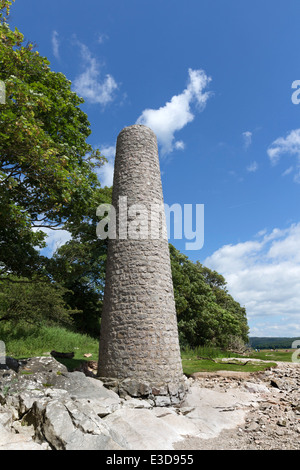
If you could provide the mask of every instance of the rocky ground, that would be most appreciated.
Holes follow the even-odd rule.
[[[189,437],[184,441],[177,444],[176,449],[237,450],[300,450],[300,364],[294,363],[278,363],[277,367],[266,371],[262,373],[250,374],[241,373],[195,374],[195,384],[203,390],[210,390],[219,391],[225,395],[234,390],[247,390],[257,397],[257,401],[246,406],[247,412],[241,425],[221,431],[215,438],[202,439],[195,437]]]
[[[300,363],[278,363],[277,367],[262,373],[253,374],[241,373],[198,373],[189,379],[190,391],[180,407],[154,407],[150,400],[143,400],[128,396],[120,397],[115,392],[106,389],[101,381],[94,378],[92,370],[81,372],[70,372],[52,357],[31,358],[23,364],[13,360],[8,361],[8,368],[0,371],[0,450],[69,450],[76,449],[91,450],[95,449],[112,450],[224,450],[300,450]]]

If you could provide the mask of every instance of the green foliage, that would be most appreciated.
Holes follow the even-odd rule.
[[[0,247],[10,246],[10,254],[1,249],[0,258],[2,272],[12,272],[28,276],[34,267],[39,267],[37,251],[35,247],[42,247],[44,234],[32,232],[32,227],[47,227],[56,228],[68,220],[81,218],[94,199],[94,192],[99,186],[95,168],[103,164],[105,159],[86,142],[91,132],[87,116],[79,107],[84,102],[71,89],[71,83],[63,74],[51,71],[48,60],[35,51],[32,43],[25,44],[23,35],[16,29],[12,31],[6,21],[4,13],[11,3],[2,0],[0,4],[0,80],[6,84],[6,103],[0,106],[0,199],[1,203],[0,218]]]
[[[182,348],[181,355],[183,360],[197,359],[199,360],[204,358],[215,359],[237,357],[237,355],[229,351],[215,347],[209,346],[198,346],[194,348],[189,347]]]
[[[248,329],[245,309],[240,306],[227,292],[225,280],[221,275],[204,267],[198,262],[194,263],[188,259],[188,257],[180,253],[174,246],[170,245],[170,251],[174,291],[178,321],[179,335],[181,346],[189,346],[193,348],[200,345],[211,344],[222,347],[226,347],[233,336],[240,337],[243,341],[247,341]]]
[[[250,337],[249,340],[250,340],[250,344],[252,348],[263,349],[289,349],[292,347],[292,343],[295,341],[300,340],[300,337]]]
[[[8,16],[10,11],[10,8],[12,4],[15,0],[0,0],[0,20],[2,17],[5,22],[6,18],[5,19],[4,15]]]
[[[51,324],[72,324],[72,314],[80,313],[78,311],[67,306],[64,297],[66,293],[66,289],[57,284],[50,283],[49,280],[30,280],[23,278],[9,277],[11,278],[4,278],[0,283],[0,322],[9,322],[13,325],[18,325],[25,323],[34,325]]]
[[[54,279],[59,282],[72,292],[72,294],[68,293],[65,297],[68,304],[72,307],[82,311],[82,315],[76,316],[74,320],[75,324],[79,331],[83,331],[91,335],[99,337],[100,325],[100,320],[104,290],[107,246],[107,241],[98,239],[96,233],[96,228],[98,220],[96,216],[96,208],[102,203],[110,203],[111,199],[112,188],[100,188],[95,194],[95,198],[92,204],[86,213],[84,219],[67,224],[66,226],[72,234],[72,239],[57,250],[50,262],[48,267]]]
[[[9,271],[17,275],[31,277],[33,272],[43,272],[43,259],[37,250],[38,247],[41,248],[45,246],[44,239],[44,234],[41,232],[34,232],[31,228],[31,221],[30,216],[11,200],[9,198],[9,194],[4,195],[0,183],[0,274],[6,275]]]

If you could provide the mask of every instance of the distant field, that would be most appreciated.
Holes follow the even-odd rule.
[[[184,373],[190,375],[196,372],[207,371],[229,370],[243,372],[255,372],[264,370],[270,367],[274,367],[277,361],[284,362],[292,362],[292,355],[294,350],[290,349],[274,350],[271,349],[258,352],[253,351],[249,355],[249,362],[244,365],[241,361],[230,359],[228,364],[221,361],[222,358],[226,357],[230,358],[237,357],[237,355],[225,351],[215,350],[207,350],[199,348],[196,351],[182,352],[182,360]],[[267,362],[258,363],[254,361],[252,363],[250,359],[256,359]],[[244,355],[242,359],[246,359]],[[233,365],[232,362],[236,362]]]
[[[265,349],[258,352],[254,351],[251,355],[252,359],[253,358],[270,361],[291,362],[292,362],[292,355],[295,350],[293,349]]]
[[[246,365],[242,360],[239,361],[236,353],[232,353],[214,348],[203,348],[199,347],[194,350],[190,350],[182,351],[182,358],[183,370],[185,374],[190,375],[196,372],[207,371],[218,371],[222,370],[244,372],[255,372],[263,370],[276,365],[272,358],[259,357],[249,356],[249,361]],[[259,363],[256,361],[251,362],[251,358],[256,359],[260,359],[269,362]],[[222,358],[229,358],[228,363],[222,362]],[[244,361],[245,357],[240,356]]]
[[[188,359],[189,360],[183,359],[183,370],[186,375],[190,375],[196,372],[206,371],[210,372],[221,371],[228,370],[226,371],[249,372],[256,372],[265,370],[268,368],[273,367],[277,364],[274,362],[268,362],[264,363],[250,362],[244,365],[245,364],[236,360],[234,364],[230,363],[214,362],[206,360]]]

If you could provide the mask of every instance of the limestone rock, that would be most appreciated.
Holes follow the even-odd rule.
[[[18,373],[6,369],[0,371],[0,450],[130,450],[149,449],[154,450],[237,449],[300,449],[299,431],[300,401],[300,364],[278,364],[277,368],[257,375],[245,376],[244,380],[239,376],[202,376],[191,382],[190,391],[180,405],[170,405],[172,388],[166,395],[152,395],[153,399],[134,398],[128,395],[123,398],[103,385],[102,381],[88,377],[81,373],[61,370],[59,365],[39,358],[20,365]],[[271,380],[280,380],[289,387],[280,390],[271,386]],[[34,373],[27,364],[40,364]],[[161,402],[157,407],[154,398]],[[23,374],[24,370],[31,373]]]
[[[172,449],[173,443],[181,440],[188,434],[198,435],[199,432],[196,426],[188,419],[177,415],[176,413],[165,409],[158,417],[151,410],[145,409],[121,409],[103,419],[109,425],[110,429],[114,429],[124,435],[130,443],[133,449],[138,450],[165,450]]]
[[[130,449],[129,445],[124,437],[114,430],[110,430],[101,418],[121,407],[121,399],[116,393],[104,387],[102,382],[96,379],[87,377],[82,372],[69,372],[66,367],[50,357],[39,357],[26,360],[19,363],[18,374],[9,370],[1,371],[0,380],[0,395],[1,399],[0,412],[0,436],[0,446],[11,449],[20,444],[20,448],[28,448],[40,449],[49,448],[61,450],[83,449],[87,450],[114,449]],[[21,427],[16,426],[17,422],[23,423]],[[15,432],[21,435],[16,439]]]

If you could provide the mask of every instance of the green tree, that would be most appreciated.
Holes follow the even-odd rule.
[[[0,106],[0,237],[0,273],[12,273],[29,276],[43,265],[43,259],[39,257],[36,249],[43,246],[44,235],[39,229],[46,227],[57,229],[68,220],[81,220],[94,198],[94,191],[100,187],[94,168],[102,165],[105,160],[98,150],[93,150],[87,139],[91,133],[90,124],[85,113],[79,108],[83,101],[71,89],[71,83],[63,74],[51,71],[49,61],[35,50],[32,43],[25,44],[23,35],[16,29],[11,31],[6,16],[12,1],[0,0],[0,80],[5,83],[6,93],[6,102]]]
[[[68,304],[73,308],[81,310],[82,314],[75,317],[74,321],[78,330],[94,336],[99,336],[102,305],[104,291],[107,247],[107,240],[98,240],[96,233],[96,228],[99,221],[96,215],[96,210],[99,204],[111,203],[112,188],[104,187],[95,192],[95,198],[84,219],[70,222],[65,225],[72,235],[72,239],[57,250],[50,262],[48,267],[54,279],[68,289],[68,291],[65,297]]]
[[[21,278],[10,277],[9,281],[3,279],[0,283],[0,322],[9,322],[13,325],[23,323],[38,325],[39,324],[55,324],[60,323],[69,326],[72,322],[72,315],[80,313],[77,309],[72,309],[66,304],[65,297],[67,290],[58,284],[54,284],[49,281],[42,281],[38,279],[33,282],[25,278]]]
[[[230,335],[229,333],[230,338],[229,341],[238,343],[238,338],[245,343],[248,342],[248,338],[249,330],[246,313],[246,309],[243,307],[236,301],[233,298],[229,293],[227,289],[227,284],[225,278],[220,274],[204,266],[197,260],[196,264],[202,273],[204,277],[206,283],[210,286],[213,291],[215,298],[217,304],[236,318],[238,322],[238,328]]]
[[[232,336],[238,337],[247,342],[247,337],[248,329],[245,309],[242,309],[238,303],[233,300],[226,290],[226,283],[224,277],[204,267],[198,262],[194,263],[188,259],[188,257],[176,250],[174,246],[170,245],[170,251],[174,292],[176,307],[180,342],[182,346],[187,346],[194,347],[208,343],[223,347],[227,346],[231,340]]]

